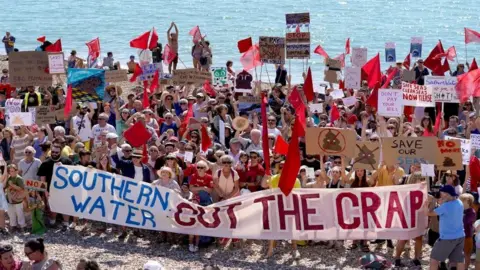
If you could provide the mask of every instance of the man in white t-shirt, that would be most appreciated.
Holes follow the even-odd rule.
[[[91,120],[94,114],[94,109],[89,105],[84,104],[77,106],[78,111],[77,115],[73,116],[70,125],[70,130],[72,130],[74,134],[72,135],[77,135],[84,144],[86,150],[90,150],[90,139],[92,139],[92,131]],[[90,109],[90,111],[87,110]]]
[[[110,133],[116,133],[116,129],[111,125],[107,123],[108,119],[108,115],[104,114],[106,113],[101,113],[98,118],[98,124],[94,125],[92,129],[92,134],[93,138],[91,140],[92,145],[94,145],[100,143],[100,136],[104,130],[107,134]]]
[[[276,127],[277,125],[277,121],[275,117],[273,116],[268,116],[267,122],[268,134],[274,134],[275,136],[276,137],[280,135],[281,135],[281,131]],[[263,130],[261,125],[258,125],[258,129],[261,130]]]

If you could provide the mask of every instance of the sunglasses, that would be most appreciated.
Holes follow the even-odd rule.
[[[185,148],[186,151],[193,151],[193,149],[191,148]]]
[[[259,157],[257,156],[250,156],[251,159],[257,159]]]
[[[133,156],[132,159],[141,159],[141,157],[135,156]]]
[[[174,160],[174,158],[166,158],[167,162],[169,160]]]
[[[126,152],[132,152],[132,150],[127,150],[129,149],[125,150],[122,151]]]
[[[197,167],[198,171],[199,170],[207,169],[205,167]]]
[[[341,161],[334,161],[334,164],[341,164]]]
[[[225,165],[230,165],[233,163],[229,161],[223,161],[222,164]]]
[[[25,151],[25,154],[32,154],[32,152],[30,151]]]
[[[166,120],[172,119],[172,117],[165,117]]]

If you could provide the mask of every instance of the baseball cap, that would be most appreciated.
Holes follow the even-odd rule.
[[[443,186],[440,190],[440,192],[443,192],[448,194],[453,197],[457,197],[458,196],[456,192],[454,187],[450,185],[447,185]]]
[[[115,133],[111,132],[107,134],[107,139],[117,139],[118,137],[119,136]]]

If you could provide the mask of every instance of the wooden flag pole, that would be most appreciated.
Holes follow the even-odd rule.
[[[467,45],[465,42],[465,55],[466,59],[465,60],[467,64],[468,62],[468,58],[467,49]]]

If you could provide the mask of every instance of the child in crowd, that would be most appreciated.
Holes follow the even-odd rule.
[[[465,269],[468,269],[470,262],[470,257],[472,253],[473,247],[473,224],[476,218],[476,214],[474,209],[472,208],[474,200],[473,195],[466,193],[460,195],[459,199],[462,201],[464,208],[463,220],[465,236],[464,252],[465,258]]]
[[[9,76],[8,72],[9,73],[8,69],[3,69],[2,72],[2,76],[0,78],[0,84],[7,84],[9,81]]]
[[[11,231],[13,232],[16,228],[18,224],[19,226],[20,232],[24,232],[26,226],[25,219],[25,215],[23,209],[23,201],[25,197],[25,192],[23,179],[18,175],[18,170],[17,165],[11,164],[7,166],[6,174],[2,176],[2,181],[4,184],[6,196],[8,204],[8,214],[10,222]]]
[[[26,215],[26,219],[30,221],[32,230],[31,231],[32,234],[44,234],[46,230],[46,227],[44,223],[44,211],[45,205],[39,191],[31,190],[28,196],[23,203],[24,211]]]

